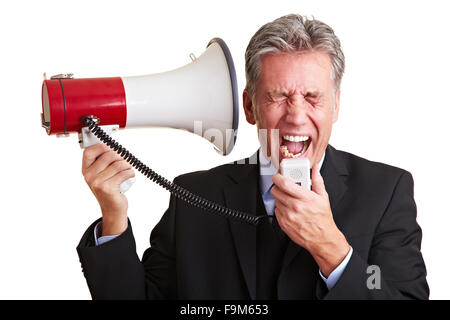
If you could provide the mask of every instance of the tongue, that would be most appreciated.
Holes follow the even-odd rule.
[[[283,143],[287,148],[290,153],[295,154],[299,153],[301,152],[303,148],[304,142],[293,142],[285,140],[284,139]]]

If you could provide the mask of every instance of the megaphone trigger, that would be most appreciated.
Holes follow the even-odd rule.
[[[80,148],[82,148],[83,149],[96,144],[101,143],[101,141],[93,134],[91,132],[87,127],[82,127],[80,132],[78,133]],[[100,126],[104,131],[110,135],[117,131],[119,129],[119,125],[106,125],[104,126]]]

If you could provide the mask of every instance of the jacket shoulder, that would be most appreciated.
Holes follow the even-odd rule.
[[[367,181],[378,181],[382,180],[386,182],[394,180],[397,181],[400,177],[405,176],[411,176],[410,172],[402,168],[376,161],[369,160],[348,152],[334,149],[340,159],[342,159],[350,175]]]
[[[218,186],[228,185],[234,181],[232,177],[236,174],[236,170],[245,169],[240,165],[235,162],[231,162],[226,164],[225,164],[214,167],[207,170],[203,170],[186,173],[178,176],[173,180],[174,183],[183,187],[187,188],[192,191],[198,190],[199,191],[205,191],[205,189],[217,189]]]

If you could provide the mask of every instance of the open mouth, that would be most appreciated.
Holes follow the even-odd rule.
[[[310,137],[306,136],[298,136],[284,135],[281,140],[280,149],[282,155],[286,158],[297,158],[303,155],[307,150],[309,146],[311,141]]]

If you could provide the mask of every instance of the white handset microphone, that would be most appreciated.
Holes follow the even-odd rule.
[[[288,158],[281,161],[280,167],[280,171],[283,176],[287,177],[293,181],[297,184],[305,187],[309,190],[311,190],[311,177],[310,179],[311,172],[310,163],[308,158]]]

